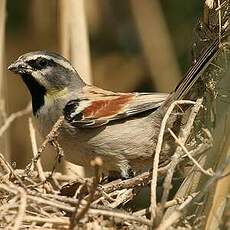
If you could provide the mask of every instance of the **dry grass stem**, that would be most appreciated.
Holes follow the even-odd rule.
[[[170,164],[170,167],[167,174],[163,184],[163,193],[161,199],[161,209],[164,209],[166,203],[169,195],[169,192],[172,186],[172,180],[175,169],[178,164],[182,159],[182,152],[180,147],[178,147],[175,152],[173,156],[172,155],[172,160]],[[185,126],[186,127],[181,128],[180,133],[180,140],[184,145],[189,136],[193,127],[194,122],[197,115],[202,105],[203,99],[197,99],[196,103],[191,110],[190,115],[189,113],[188,121]],[[161,213],[163,213],[163,210],[161,210]],[[158,218],[162,218],[162,215],[161,217]]]
[[[163,15],[160,2],[156,1],[142,0],[143,1],[135,0],[130,0],[131,8],[135,22],[136,27],[140,38],[141,44],[146,60],[148,66],[150,71],[152,80],[158,91],[167,92],[173,88],[177,83],[180,79],[180,72],[175,57],[175,53],[171,42],[169,36],[169,32],[165,21]],[[152,55],[154,53],[158,53],[158,56]],[[160,37],[162,39],[157,39]]]
[[[178,197],[172,200],[166,202],[164,208],[168,208],[174,206],[179,205],[185,202],[185,200],[189,197],[185,196],[187,197]],[[147,209],[143,209],[135,212],[133,214],[138,216],[142,216],[148,214],[150,212],[150,208],[145,208]],[[194,197],[199,193],[194,193],[192,194],[190,195]]]
[[[100,180],[99,169],[102,165],[102,162],[100,158],[96,158],[95,160],[91,162],[91,165],[94,166],[95,170],[95,176],[93,180],[92,186],[91,186],[89,195],[87,201],[86,205],[76,214],[75,219],[76,223],[78,223],[81,218],[83,218],[87,211],[88,211],[91,204],[94,198],[94,195],[96,191],[98,184]]]
[[[154,221],[154,219],[156,216],[156,209],[157,205],[156,200],[156,192],[157,184],[158,172],[159,158],[163,142],[163,139],[166,125],[169,118],[171,114],[175,107],[176,106],[183,104],[194,105],[195,103],[195,102],[187,100],[180,100],[172,103],[169,107],[162,121],[159,134],[154,156],[153,163],[152,179],[151,186],[151,220]]]
[[[62,125],[64,121],[64,116],[61,116],[56,122],[52,128],[50,132],[46,137],[44,141],[38,150],[36,155],[33,158],[30,164],[26,167],[25,172],[27,174],[29,174],[31,171],[31,167],[35,165],[40,157],[42,152],[44,151],[48,143],[52,143],[58,135],[58,130]],[[56,147],[57,145],[55,141]]]
[[[213,9],[214,5],[214,2],[216,1],[212,0],[205,0],[205,4],[210,8],[208,9]]]
[[[54,190],[49,182],[46,182],[46,178],[44,174],[43,167],[42,167],[40,159],[38,159],[36,163],[35,163],[40,181],[43,185],[46,190],[50,192]],[[32,148],[33,157],[36,157],[36,155],[38,152],[38,150],[36,140],[36,135],[35,130],[32,123],[32,120],[33,119],[29,118],[29,126],[30,136]]]
[[[36,156],[38,152],[38,150],[36,140],[36,135],[35,130],[32,123],[32,119],[30,117],[29,120],[29,126],[30,136],[32,148],[33,157],[37,157]],[[40,177],[41,182],[43,182],[47,179],[46,178],[44,174],[43,167],[42,167],[40,159],[38,159],[37,163],[36,161],[36,166],[38,173],[39,179]]]
[[[17,179],[18,183],[23,187],[25,188],[25,186],[22,180],[21,179],[15,172],[11,165],[5,160],[4,156],[0,153],[0,157],[1,165],[5,165],[3,166],[6,167],[8,172],[10,172],[15,179]]]
[[[120,218],[126,221],[132,221],[141,223],[145,225],[151,226],[152,225],[150,220],[146,219],[146,218],[134,216],[124,212],[111,210],[95,209],[90,209],[89,211],[89,215],[101,215],[116,218],[114,217]]]
[[[44,227],[48,224],[55,229],[55,226],[61,226],[65,229],[72,229],[96,218],[101,218],[105,221],[116,218],[121,219],[124,224],[135,224],[144,226],[152,227],[153,222],[144,216],[150,208],[138,213],[122,212],[116,208],[133,199],[135,193],[139,191],[144,187],[151,183],[152,176],[152,172],[146,172],[124,181],[118,180],[102,185],[98,186],[100,178],[99,169],[102,163],[100,159],[95,159],[92,163],[95,170],[95,177],[93,180],[87,179],[83,179],[77,176],[69,175],[64,175],[57,172],[44,172],[42,168],[38,169],[38,160],[36,163],[37,171],[33,171],[29,174],[25,175],[22,170],[14,170],[3,158],[2,163],[6,169],[6,173],[11,172],[17,180],[22,182],[16,185],[7,180],[0,184],[0,192],[9,193],[10,199],[9,203],[0,208],[0,218],[6,222],[9,227],[15,227],[16,230],[25,225],[29,225],[33,224],[35,230],[39,225]],[[184,141],[188,138],[188,134],[191,130],[191,126],[201,105],[201,100],[196,102],[188,101],[180,101],[175,103],[170,107],[165,116],[161,128],[161,139],[163,137],[167,121],[175,106],[177,106],[185,103],[193,106],[188,120],[191,124],[186,124],[179,138]],[[42,181],[46,181],[48,177],[51,184],[55,182],[63,187],[71,185],[70,181],[76,181],[72,183],[76,185],[74,198],[58,194],[58,190],[54,187],[50,190],[46,189],[46,193],[40,185]],[[181,204],[170,220],[163,220],[163,227],[168,225],[168,223],[176,223],[181,214],[181,210],[185,208],[189,197],[184,197],[180,199],[175,199],[164,203],[164,208]],[[40,149],[44,150],[49,141],[54,145],[57,152],[61,151],[57,141],[58,131],[63,121],[62,117],[55,125]],[[39,150],[37,150],[34,127],[29,119],[29,127],[33,152],[36,160]],[[172,161],[167,165],[157,169],[157,175],[166,175],[172,168]],[[68,213],[72,218],[65,217],[63,213]],[[184,157],[184,151],[181,151],[179,156]],[[3,219],[7,213],[8,221]],[[158,152],[161,147],[158,143]],[[85,191],[86,186],[90,189]],[[178,149],[182,148],[179,144]]]
[[[161,222],[163,223],[159,223],[161,224],[155,229],[160,230],[166,230],[170,228],[168,227],[171,227],[182,215],[182,210],[188,206],[188,204],[190,204],[193,199],[198,195],[198,193],[194,193],[196,194],[189,195],[185,201],[176,209],[177,210],[173,212],[171,216],[170,216],[165,220]]]
[[[14,186],[14,189],[18,191],[20,198],[20,203],[19,205],[17,214],[14,222],[14,226],[12,228],[13,230],[17,230],[21,228],[20,227],[23,221],[25,214],[27,203],[27,197],[26,193],[24,189],[20,187]]]
[[[202,168],[202,167],[192,156],[186,148],[176,136],[172,131],[173,130],[169,129],[170,134],[172,135],[178,145],[180,145],[180,146],[184,152],[185,152],[188,157],[201,172],[205,175],[210,176],[214,176],[214,174],[210,168],[210,170],[206,170]]]
[[[31,103],[29,103],[24,109],[17,112],[13,113],[6,119],[4,123],[0,128],[0,138],[10,126],[15,119],[19,118],[30,113],[31,113]]]
[[[2,0],[0,3],[0,96],[2,97],[4,95],[3,90],[4,82],[3,71],[4,55],[4,51],[5,43],[4,45],[5,39],[5,30],[6,12],[6,0]]]

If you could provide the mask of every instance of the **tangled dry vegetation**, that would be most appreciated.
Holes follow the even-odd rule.
[[[116,229],[144,229],[155,228],[159,230],[168,229],[200,229],[208,223],[210,217],[207,206],[209,191],[218,183],[225,180],[229,175],[229,132],[225,132],[221,149],[217,153],[222,160],[222,164],[214,163],[209,169],[206,163],[211,153],[210,149],[215,143],[212,137],[212,122],[209,115],[212,110],[210,106],[220,93],[217,89],[218,81],[228,77],[229,71],[228,65],[229,61],[229,43],[226,43],[221,49],[218,57],[210,63],[203,74],[204,79],[208,77],[206,84],[208,91],[200,98],[195,101],[187,100],[176,101],[170,105],[162,122],[154,157],[153,162],[153,170],[127,180],[118,180],[107,183],[101,179],[99,171],[103,163],[99,157],[90,162],[95,172],[94,178],[82,178],[77,175],[67,175],[57,172],[56,167],[64,153],[57,140],[59,130],[64,118],[59,119],[41,146],[37,147],[34,128],[29,118],[29,127],[33,156],[29,165],[24,169],[15,169],[0,153],[0,229]],[[175,139],[176,148],[168,163],[163,166],[159,165],[159,157],[161,153],[165,130]],[[58,154],[51,173],[44,171],[39,158],[48,144],[52,144]],[[176,112],[182,117],[184,124],[177,135],[166,125],[171,114]],[[30,112],[30,106],[27,106],[24,110],[11,114],[0,128],[0,138],[6,132],[14,120]],[[218,221],[217,225],[225,227],[229,224],[227,216],[227,200],[218,212]],[[151,188],[150,196],[146,203],[146,207],[134,207],[133,203],[137,195],[143,200],[149,195],[143,192],[143,188]],[[182,109],[185,105],[189,108],[186,112]],[[222,191],[227,189],[222,185]],[[212,199],[213,204],[218,202]],[[225,194],[227,199],[228,190]]]
[[[75,226],[86,229],[98,229],[102,227],[111,229],[115,228],[133,229],[144,228],[146,229],[154,224],[158,225],[158,229],[167,229],[171,226],[182,226],[191,227],[188,220],[188,216],[184,216],[184,210],[188,210],[192,203],[199,200],[211,185],[218,179],[224,176],[222,172],[214,172],[210,169],[204,169],[202,165],[197,161],[197,156],[202,156],[203,153],[212,146],[212,137],[208,130],[204,130],[199,134],[200,144],[192,144],[193,139],[188,142],[196,147],[189,152],[185,144],[192,132],[195,120],[199,111],[203,109],[202,103],[203,99],[198,99],[196,102],[184,100],[174,102],[169,108],[162,123],[157,146],[154,163],[155,164],[159,158],[164,132],[168,118],[175,108],[183,104],[188,104],[192,107],[186,124],[181,131],[178,138],[169,128],[170,132],[178,146],[168,165],[159,168],[154,166],[153,172],[147,172],[130,179],[123,181],[119,180],[104,184],[100,182],[99,170],[102,163],[98,157],[91,163],[95,170],[95,177],[91,178],[82,178],[78,176],[70,176],[55,172],[55,168],[62,154],[62,150],[56,139],[58,136],[58,129],[61,125],[63,121],[63,116],[59,119],[39,149],[37,148],[34,129],[31,120],[29,120],[29,126],[32,146],[34,157],[31,162],[24,170],[14,169],[4,158],[2,154],[0,155],[1,177],[0,192],[1,190],[1,205],[0,210],[1,228],[8,229],[74,229]],[[173,176],[176,169],[185,159],[189,159],[193,166],[191,170],[195,171],[198,170],[203,174],[210,178],[204,190],[195,192],[182,197],[169,200],[169,193],[173,183]],[[124,206],[129,202],[145,187],[150,185],[152,182],[151,205],[149,208],[135,211]],[[52,172],[44,172],[39,158],[48,143],[50,143],[57,149],[57,159]],[[29,106],[26,109],[12,115],[5,121],[5,125],[1,129],[0,135],[5,131],[16,117],[21,116],[29,112]],[[156,192],[157,180],[161,175],[165,175],[161,200]],[[165,212],[170,207],[177,207],[171,213]],[[155,216],[159,222],[153,221]]]

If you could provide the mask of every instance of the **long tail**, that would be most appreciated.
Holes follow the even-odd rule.
[[[217,55],[220,49],[219,50],[220,42],[218,38],[214,40],[202,54],[198,59],[196,63],[192,66],[191,66],[186,75],[179,84],[176,88],[172,95],[172,97],[174,100],[178,100],[183,99],[183,98],[188,92],[194,84],[199,78],[205,70],[206,68],[210,63]]]

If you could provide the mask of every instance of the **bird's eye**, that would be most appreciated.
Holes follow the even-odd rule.
[[[43,68],[47,66],[48,65],[48,61],[45,59],[39,59],[38,58],[37,63],[38,66]]]

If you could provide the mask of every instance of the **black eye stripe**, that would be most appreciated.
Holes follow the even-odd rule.
[[[44,66],[44,67],[48,65],[48,61],[45,59],[41,59],[40,61],[39,59],[38,65],[43,66]]]
[[[53,60],[49,59],[42,58],[38,58],[36,59],[27,61],[28,64],[33,68],[39,70],[47,68],[49,66],[55,66],[57,65]]]

